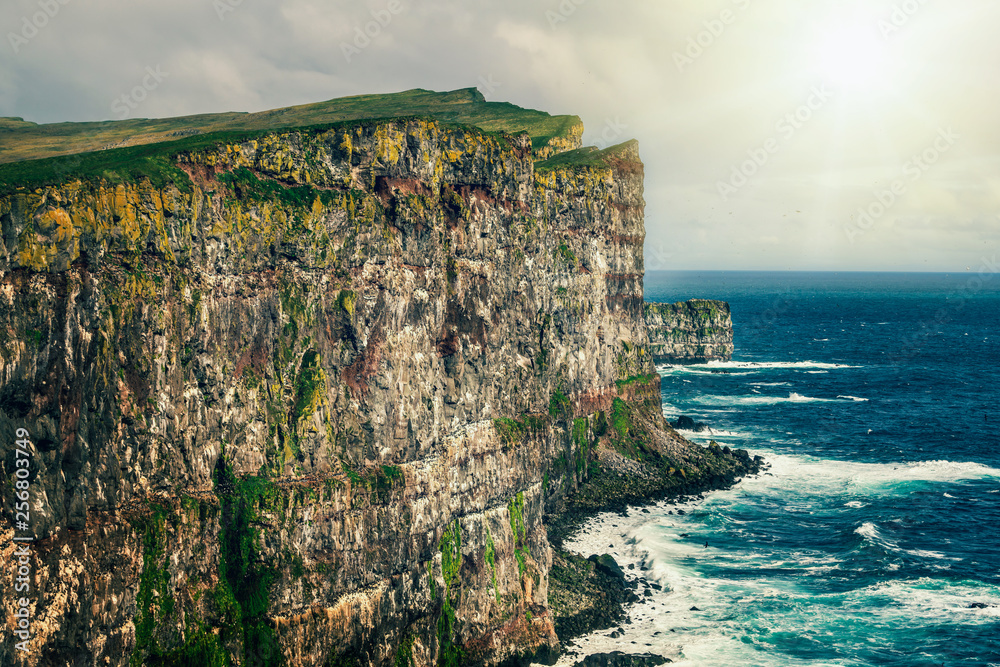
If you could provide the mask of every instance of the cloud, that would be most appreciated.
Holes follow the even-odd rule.
[[[150,117],[235,110],[254,111],[347,95],[421,88],[448,90],[493,81],[488,97],[555,113],[580,114],[587,126],[586,140],[638,138],[646,169],[648,243],[672,250],[673,268],[954,268],[976,262],[984,247],[996,251],[1000,190],[1000,130],[993,109],[1000,87],[991,65],[1000,55],[992,28],[1000,19],[1000,7],[984,0],[926,4],[877,44],[866,42],[867,52],[886,54],[877,71],[858,58],[857,34],[869,34],[892,16],[893,2],[713,0],[644,1],[536,0],[402,0],[386,22],[389,0],[371,0],[350,4],[308,0],[269,3],[258,0],[91,0],[70,0],[15,53],[10,40],[39,9],[38,0],[14,0],[1,5],[0,112],[40,122],[113,119],[112,102],[140,86],[148,66],[170,73],[131,113]],[[902,173],[906,162],[932,145],[939,128],[952,125],[962,139],[907,189],[871,231],[851,242],[844,231],[856,213]],[[780,142],[734,195],[722,200],[718,187],[771,139]],[[804,114],[815,86],[836,87],[830,100]],[[376,20],[360,53],[348,60],[343,49]]]

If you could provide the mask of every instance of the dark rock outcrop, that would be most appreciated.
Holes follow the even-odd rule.
[[[704,422],[697,422],[691,417],[682,415],[678,417],[678,419],[670,423],[672,427],[678,430],[685,430],[700,433],[707,431],[709,428]]]
[[[658,667],[673,661],[662,656],[650,654],[628,654],[620,652],[590,655],[581,661],[575,663],[574,667]]]
[[[562,641],[594,631],[615,627],[626,619],[624,604],[637,601],[637,597],[622,577],[611,574],[601,568],[592,560],[573,554],[555,550],[550,574],[549,603],[554,620],[556,632]]]
[[[595,555],[588,558],[598,569],[607,575],[621,579],[625,579],[625,573],[613,557],[609,554],[603,554],[599,556]]]
[[[716,360],[727,361],[731,359],[734,350],[732,322],[729,304],[724,302],[704,300],[692,300],[673,304],[646,303],[645,308],[645,318],[649,329],[650,351],[655,363],[686,364],[698,364]]]

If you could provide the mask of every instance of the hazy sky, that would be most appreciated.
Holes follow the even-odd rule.
[[[584,118],[587,143],[637,138],[646,167],[647,269],[833,269],[995,271],[1000,242],[1000,38],[1000,4],[993,0],[481,0],[375,0],[351,3],[308,0],[8,0],[0,6],[0,114],[41,122],[168,116],[233,110],[254,111],[356,94],[423,88],[443,91],[478,85],[487,98]],[[366,27],[374,37],[357,37]]]

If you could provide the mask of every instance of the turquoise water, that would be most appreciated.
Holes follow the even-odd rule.
[[[588,650],[657,650],[685,665],[841,665],[861,666],[1000,665],[1000,449],[997,374],[1000,369],[1000,275],[971,283],[969,275],[653,273],[646,278],[646,300],[672,302],[698,296],[731,302],[737,348],[733,362],[691,367],[662,366],[664,414],[672,419],[683,413],[711,426],[712,433],[685,435],[704,444],[712,440],[765,456],[771,467],[765,474],[688,504],[682,516],[666,505],[627,517],[598,518],[577,544],[580,551],[611,552],[664,587],[634,611],[634,621],[616,647],[608,636],[589,639]]]

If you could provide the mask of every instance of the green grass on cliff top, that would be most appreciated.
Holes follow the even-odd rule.
[[[556,137],[567,137],[583,123],[578,116],[552,116],[544,112],[521,108],[509,103],[488,102],[476,88],[441,93],[418,89],[400,93],[346,97],[323,102],[254,113],[231,112],[162,119],[136,119],[96,122],[36,124],[17,118],[0,118],[0,164],[77,154],[108,149],[175,141],[194,135],[222,132],[245,132],[331,124],[344,121],[416,116],[431,117],[444,122],[478,127],[487,131],[513,134],[528,132],[536,149],[543,147]]]
[[[560,169],[580,169],[600,167],[607,165],[608,158],[614,159],[627,148],[637,145],[637,140],[631,140],[602,150],[596,147],[586,147],[558,154],[546,160],[535,162],[535,173],[542,173]]]
[[[177,153],[207,149],[218,144],[235,143],[267,134],[269,130],[254,131],[213,132],[175,141],[147,144],[131,147],[90,152],[61,157],[52,157],[0,165],[0,195],[10,194],[21,188],[30,189],[79,179],[86,181],[105,181],[112,184],[135,182],[147,177],[155,187],[163,187],[172,182],[183,192],[190,191],[190,178],[174,163]],[[336,127],[336,123],[322,127]]]

